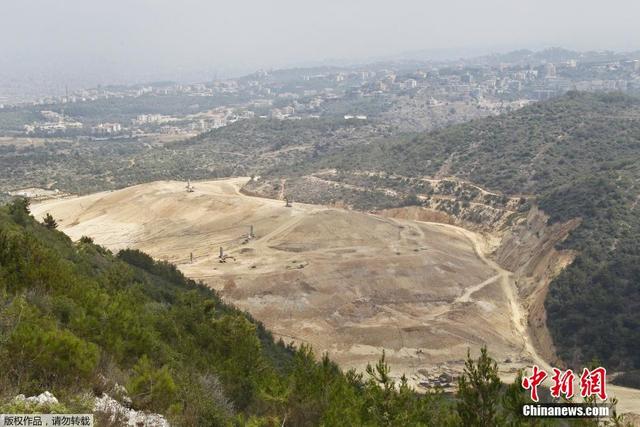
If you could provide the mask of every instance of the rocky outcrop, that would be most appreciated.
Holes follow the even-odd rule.
[[[103,392],[102,396],[93,399],[91,394],[86,396],[83,395],[83,400],[88,400],[88,406],[93,400],[93,406],[92,410],[95,417],[96,425],[140,427],[169,427],[170,425],[162,415],[148,412],[134,410],[124,405],[115,399]],[[16,396],[12,401],[12,405],[15,411],[19,412],[34,413],[59,413],[68,412],[68,410],[64,405],[60,404],[57,398],[49,391],[45,391],[39,395],[27,397],[22,394]]]
[[[111,425],[138,427],[169,427],[170,425],[166,419],[162,415],[158,414],[141,411],[137,411],[126,407],[105,393],[100,397],[96,398],[93,410],[97,417],[103,418]]]
[[[23,394],[19,394],[14,398],[12,403],[18,407],[34,411],[41,410],[47,411],[47,408],[53,408],[59,405],[59,401],[53,394],[48,391],[45,391],[39,395],[27,397]]]

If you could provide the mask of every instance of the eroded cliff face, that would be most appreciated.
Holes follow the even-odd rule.
[[[557,249],[558,244],[567,238],[570,232],[580,224],[580,219],[574,219],[566,222],[548,225],[548,216],[534,205],[530,210],[527,215],[503,233],[500,243],[495,252],[495,261],[506,269],[513,272],[515,281],[521,301],[528,314],[528,327],[533,344],[538,352],[544,359],[553,364],[561,364],[555,352],[554,346],[546,324],[546,312],[544,308],[544,303],[550,283],[562,270],[572,262],[575,257],[575,251]]]

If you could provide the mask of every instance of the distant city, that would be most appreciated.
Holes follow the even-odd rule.
[[[192,136],[231,124],[239,120],[258,118],[294,120],[331,116],[349,120],[375,120],[380,115],[410,117],[430,114],[430,110],[446,108],[453,121],[461,108],[467,111],[465,119],[516,109],[535,101],[545,100],[572,90],[585,91],[617,91],[631,93],[640,93],[640,53],[621,54],[610,52],[579,53],[560,49],[550,49],[542,52],[522,51],[455,61],[430,62],[410,61],[379,63],[354,67],[323,67],[299,69],[261,71],[239,78],[192,84],[165,82],[126,86],[110,86],[71,91],[62,96],[41,98],[28,103],[0,104],[0,132],[5,136],[68,136],[92,138],[133,138],[145,135],[162,134]],[[414,128],[429,127],[416,118]]]

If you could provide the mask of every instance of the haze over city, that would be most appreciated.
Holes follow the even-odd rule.
[[[274,2],[244,1],[231,2],[144,0],[102,2],[75,0],[60,2],[44,0],[27,0],[18,2],[5,2],[0,19],[0,76],[18,86],[28,82],[32,85],[57,88],[161,80],[189,82],[234,76],[263,68],[301,66],[322,63],[350,63],[405,56],[423,59],[477,55],[523,48],[538,49],[555,46],[579,50],[638,50],[637,39],[629,36],[636,28],[635,18],[640,14],[640,3],[624,0],[603,2],[571,0],[559,2],[550,0],[513,2],[504,0],[443,2],[404,0],[391,3],[379,1],[330,1],[318,2],[283,0]]]

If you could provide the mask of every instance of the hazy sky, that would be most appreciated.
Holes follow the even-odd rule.
[[[592,49],[630,50],[640,48],[640,0],[395,0],[391,1],[369,0],[231,0],[227,2],[196,0],[0,0],[0,64],[4,72],[27,76],[45,74],[52,78],[85,78],[108,81],[166,78],[187,80],[202,76],[213,77],[213,73],[227,74],[265,67],[294,65],[331,58],[358,60],[416,50],[460,48],[477,49],[481,53],[491,50],[559,46],[583,50]]]

